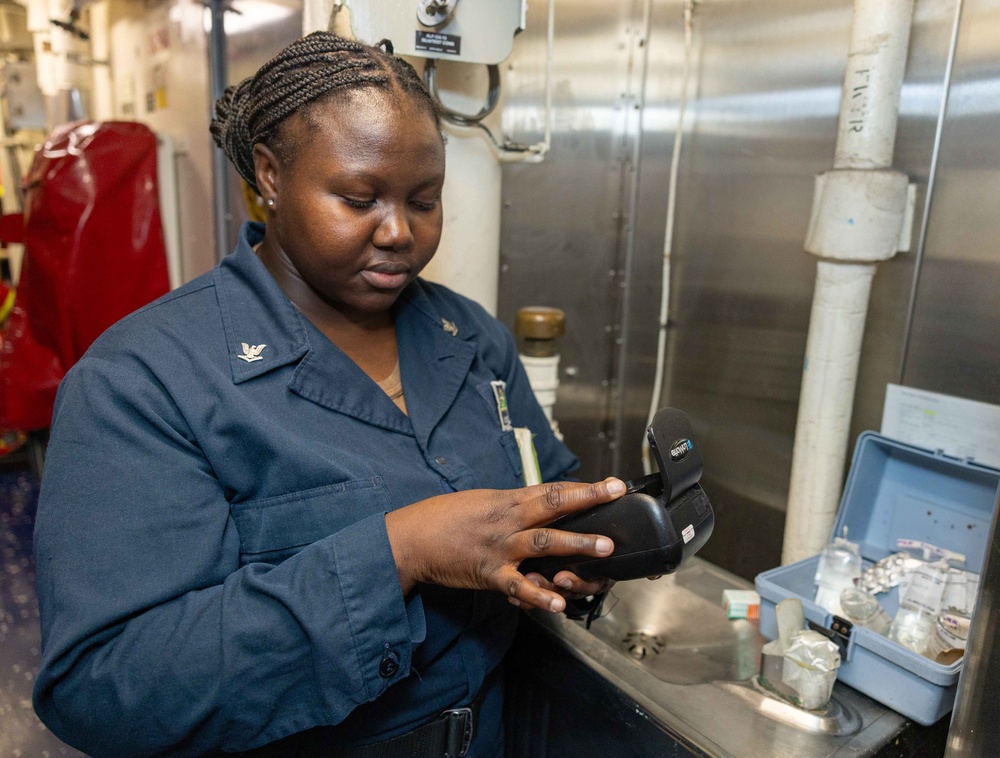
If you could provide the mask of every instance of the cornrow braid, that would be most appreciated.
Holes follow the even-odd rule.
[[[280,126],[291,115],[307,110],[326,96],[366,87],[402,92],[425,106],[440,126],[441,107],[429,93],[414,68],[404,60],[394,55],[391,42],[384,40],[372,46],[319,30],[297,40],[261,67],[254,76],[226,89],[215,105],[216,116],[209,127],[216,143],[231,160],[239,173],[258,194],[253,159],[253,146],[259,142],[281,153]]]

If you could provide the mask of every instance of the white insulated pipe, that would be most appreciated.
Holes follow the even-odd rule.
[[[874,263],[843,263],[820,260],[818,264],[793,452],[792,473],[782,559],[785,564],[818,554],[829,541],[838,508],[858,369],[871,285],[875,270]]]
[[[421,274],[426,278],[445,285],[479,303],[493,316],[497,313],[499,284],[502,169],[495,153],[478,130],[445,123],[443,127],[448,137],[446,148],[446,177],[442,195],[444,222],[442,237],[434,257]],[[445,95],[449,106],[465,112],[474,112],[482,106],[484,66],[442,66],[438,71],[439,88]],[[349,16],[349,7],[341,0],[304,0],[303,34],[332,27],[336,33],[353,37]],[[408,59],[420,71],[422,63],[418,59]]]
[[[525,306],[518,310],[515,320],[515,333],[518,339],[520,359],[534,394],[557,438],[563,440],[562,435],[553,416],[559,382],[559,367],[560,357],[556,350],[556,340],[563,335],[565,328],[565,313],[560,309],[542,306]]]
[[[559,382],[559,368],[560,356],[537,357],[520,354],[519,357],[529,379],[529,383],[538,402],[550,423],[553,424],[553,409],[555,404]]]
[[[435,256],[424,270],[423,277],[444,284],[479,303],[493,316],[497,313],[499,284],[502,168],[494,152],[478,131],[445,124],[448,140],[446,147],[446,177],[442,197],[444,220],[442,238]],[[467,74],[472,67],[463,65],[459,74]],[[465,95],[470,102],[474,95]],[[475,92],[470,86],[467,92]]]
[[[866,313],[877,261],[891,259],[906,236],[908,215],[913,196],[906,175],[891,169],[902,86],[915,0],[855,0],[833,170],[817,177],[816,192],[805,249],[819,257],[797,420],[782,558],[786,564],[818,554],[829,539],[839,505]]]
[[[834,168],[841,169],[851,168],[876,169],[889,167],[892,163],[899,111],[899,102],[908,51],[915,0],[856,0],[853,13],[850,44],[842,97],[837,140],[835,149]]]
[[[114,119],[114,101],[110,59],[111,55],[110,24],[110,0],[101,0],[89,5],[89,27],[92,58],[94,62],[92,68],[92,117],[99,121]]]

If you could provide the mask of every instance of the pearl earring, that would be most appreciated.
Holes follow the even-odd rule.
[[[273,198],[272,199],[268,199],[266,202],[268,207],[273,207],[275,202]]]

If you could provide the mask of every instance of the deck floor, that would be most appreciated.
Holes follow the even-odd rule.
[[[0,562],[2,566],[2,579],[0,583],[0,758],[54,758],[58,756],[85,756],[58,739],[39,720],[32,709],[31,693],[40,659],[40,640],[39,617],[35,584],[35,566],[32,551],[32,534],[38,494],[38,482],[26,468],[0,471]]]

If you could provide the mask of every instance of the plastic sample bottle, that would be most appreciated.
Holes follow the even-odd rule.
[[[949,665],[961,658],[965,651],[971,620],[969,616],[958,613],[942,613],[937,617],[933,634],[928,645],[925,655],[939,663]]]
[[[840,602],[843,612],[843,617],[856,626],[863,626],[872,630],[879,634],[886,634],[890,627],[892,620],[881,604],[872,593],[857,587],[852,587],[843,590],[840,597]]]
[[[900,600],[900,605],[889,631],[888,637],[920,655],[926,654],[933,635],[935,622],[939,613],[947,577],[948,569],[946,563],[924,564],[914,571],[907,586],[905,594]]]
[[[819,558],[815,579],[817,587],[815,602],[830,612],[840,616],[844,615],[840,602],[840,597],[843,590],[854,587],[856,582],[862,577],[862,561],[858,545],[847,540],[847,529],[845,525],[842,537],[838,537],[825,547]]]

